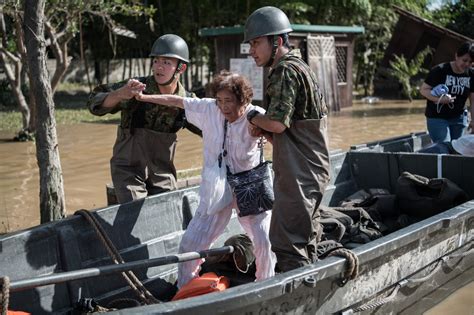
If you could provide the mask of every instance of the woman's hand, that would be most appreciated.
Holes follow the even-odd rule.
[[[248,127],[249,134],[253,137],[259,137],[263,136],[263,130],[255,125],[249,124]]]
[[[269,142],[273,145],[273,134],[269,132],[263,132],[264,139]]]
[[[448,104],[454,102],[455,98],[456,99],[455,95],[454,97],[449,94],[445,94],[440,97],[439,98],[438,103],[441,104]]]
[[[135,99],[142,102],[146,102],[151,100],[151,95],[147,95],[142,93],[143,92],[141,92],[136,95],[135,94]]]
[[[127,83],[127,84],[117,90],[118,94],[119,97],[123,100],[127,100],[137,96],[137,95],[141,94],[144,89],[145,91],[146,85],[135,79],[130,79]]]
[[[120,88],[109,93],[105,99],[102,105],[105,108],[113,108],[118,104],[123,101],[129,100],[133,98],[137,95],[141,93],[146,87],[146,85],[135,79],[130,79],[125,85]]]

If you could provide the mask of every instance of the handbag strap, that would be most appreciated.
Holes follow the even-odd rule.
[[[224,158],[227,154],[227,152],[225,148],[225,145],[227,133],[227,127],[228,123],[227,119],[225,119],[224,124],[224,135],[223,140],[221,153],[219,154],[218,159],[219,167],[223,166],[222,165],[223,156]]]
[[[225,145],[227,133],[228,120],[226,119],[225,118],[224,125],[224,137],[222,145],[222,150],[218,158],[219,162],[219,166],[220,168],[222,164],[222,160],[227,154],[227,150],[225,149]],[[260,164],[262,164],[264,159],[263,142],[263,136],[261,136],[259,140],[260,140],[258,145],[260,149]]]

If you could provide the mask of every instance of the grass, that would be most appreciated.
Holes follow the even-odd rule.
[[[55,113],[56,123],[59,125],[80,123],[89,122],[116,122],[120,119],[120,114],[111,115],[109,114],[101,117],[93,115],[86,109],[76,109],[56,108]],[[22,117],[19,111],[0,111],[0,131],[19,131],[22,127]]]

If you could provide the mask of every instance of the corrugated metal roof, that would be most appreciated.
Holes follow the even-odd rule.
[[[346,33],[359,34],[364,33],[365,29],[361,26],[346,26],[324,25],[314,25],[296,24],[292,24],[293,32],[312,33]],[[244,27],[239,25],[240,26],[225,27],[203,28],[199,30],[199,35],[202,37],[208,37],[226,35],[232,35],[243,34],[244,30]]]

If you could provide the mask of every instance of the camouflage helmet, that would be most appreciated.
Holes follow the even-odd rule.
[[[159,56],[176,58],[186,63],[189,63],[189,52],[188,47],[185,41],[180,37],[174,34],[165,34],[157,39],[154,43],[151,50],[150,57],[155,57]]]
[[[248,42],[253,39],[264,36],[273,35],[283,34],[291,32],[292,30],[289,20],[285,13],[281,10],[275,7],[270,6],[266,6],[258,9],[253,12],[248,18],[245,24],[244,33],[244,42]]]

